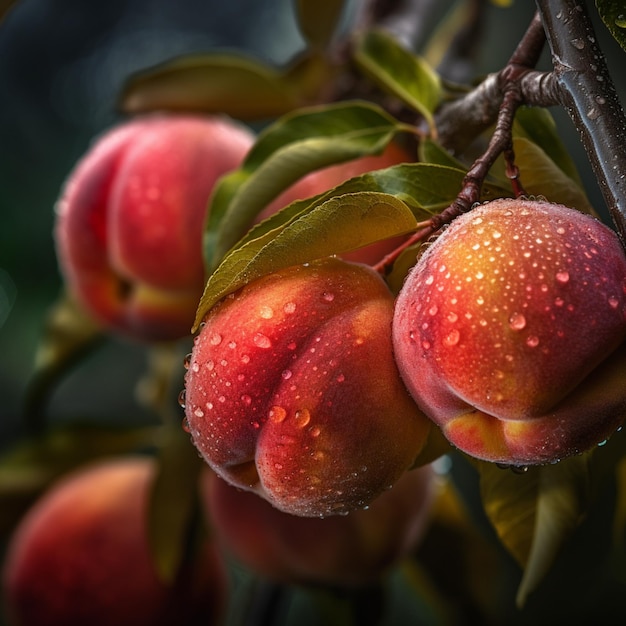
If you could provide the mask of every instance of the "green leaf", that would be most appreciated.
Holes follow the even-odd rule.
[[[478,463],[481,483],[481,492],[484,508],[504,545],[524,569],[523,579],[518,590],[517,603],[521,608],[530,592],[536,588],[550,568],[563,545],[582,520],[590,500],[589,454],[567,458],[557,464],[529,468],[525,474],[518,474],[489,463]]]
[[[460,169],[464,169],[464,165],[460,161],[455,158],[437,142],[429,138],[424,138],[420,143],[418,150],[419,152],[419,160],[426,163],[432,163]]]
[[[624,50],[626,50],[626,7],[623,0],[596,0],[596,4],[600,16],[606,26],[615,39]]]
[[[103,457],[133,452],[139,449],[153,446],[157,439],[157,429],[153,427],[126,428],[102,425],[73,423],[69,425],[55,427],[45,434],[37,437],[20,440],[0,457],[0,509],[3,513],[0,517],[0,538],[9,532],[24,512],[41,493],[55,480],[67,472],[87,463]]]
[[[424,220],[446,208],[458,194],[465,172],[454,168],[424,163],[406,163],[375,171],[353,178],[317,197],[295,202],[251,229],[224,258],[221,264],[211,275],[198,308],[194,327],[194,331],[207,313],[220,299],[254,279],[279,269],[325,256],[341,253],[414,230],[419,220]],[[483,188],[483,200],[502,196],[501,189],[486,183]]]
[[[384,239],[411,231],[416,225],[415,217],[405,203],[391,195],[379,193],[363,192],[333,197],[296,217],[279,228],[267,231],[255,238],[251,237],[227,255],[209,279],[198,308],[194,330],[213,306],[223,297],[257,278],[284,268],[347,251]]]
[[[360,68],[383,88],[402,100],[405,104],[422,114],[432,131],[434,128],[433,113],[439,104],[441,97],[441,84],[438,76],[424,60],[408,51],[389,35],[381,31],[372,31],[365,34],[357,43],[355,54],[355,61]]]
[[[204,464],[184,431],[180,427],[167,429],[167,437],[160,450],[159,457],[158,470],[150,500],[148,537],[156,568],[161,578],[168,583],[175,580],[188,555],[186,550],[193,545],[191,540],[195,528],[196,516],[199,512],[198,503],[198,476]]]
[[[296,10],[299,28],[305,39],[310,47],[322,49],[326,48],[333,36],[335,32],[344,9],[345,0],[297,0],[296,5]]]
[[[363,156],[382,152],[396,133],[414,129],[402,124],[374,105],[361,102],[343,102],[337,104],[308,108],[283,117],[262,132],[241,167],[222,178],[212,196],[204,241],[205,262],[209,273],[216,267],[226,253],[247,231],[255,216],[281,192],[304,175],[317,169]]]
[[[582,188],[572,179],[560,169],[538,145],[527,139],[519,137],[512,140],[515,154],[515,161],[520,171],[520,179],[527,193],[531,195],[540,195],[546,197],[549,201],[560,203],[587,213],[595,215],[596,213]]]
[[[539,146],[554,163],[558,168],[581,187],[582,183],[576,166],[567,149],[563,143],[556,127],[553,117],[547,109],[536,107],[520,107],[516,113],[513,130],[514,137],[524,137]]]
[[[123,88],[119,106],[124,113],[134,114],[162,110],[226,114],[241,120],[257,120],[275,117],[316,100],[319,87],[327,81],[330,69],[325,61],[316,55],[306,55],[283,71],[269,65],[241,55],[216,53],[180,57],[135,75]]]

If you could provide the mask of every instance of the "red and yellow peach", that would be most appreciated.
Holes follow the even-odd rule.
[[[323,585],[350,587],[372,584],[410,553],[422,537],[427,527],[436,487],[432,467],[427,465],[405,473],[392,488],[375,499],[367,510],[358,510],[342,516],[332,516],[324,519],[299,517],[283,513],[252,492],[236,489],[214,474],[208,472],[204,478],[205,505],[215,539],[227,553],[256,573],[272,580],[288,584]]]
[[[150,489],[156,473],[156,464],[146,456],[98,462],[61,479],[33,506],[19,525],[10,543],[4,564],[3,591],[6,616],[11,625],[20,626],[151,626],[179,624],[217,624],[223,615],[227,599],[227,580],[225,567],[214,544],[206,542],[195,559],[174,584],[169,584],[159,578],[149,548],[147,531]]]
[[[393,359],[391,340],[393,296],[380,276],[368,266],[328,257],[305,265],[293,266],[262,277],[223,299],[209,313],[194,345],[186,375],[185,413],[189,431],[197,448],[216,473],[235,486],[258,492],[280,510],[300,516],[325,516],[363,507],[396,481],[412,465],[428,443],[433,425],[421,414],[403,386]]]
[[[401,375],[420,408],[439,425],[450,442],[469,454],[482,459],[516,465],[548,463],[585,450],[607,438],[626,416],[626,388],[621,381],[626,370],[626,255],[615,233],[596,219],[567,207],[538,201],[504,199],[484,204],[455,219],[425,251],[407,278],[397,300],[393,326],[394,351]]]
[[[60,267],[68,289],[87,311],[107,329],[144,341],[172,340],[189,334],[205,281],[202,253],[202,234],[209,198],[216,182],[223,175],[239,165],[255,139],[250,131],[226,118],[183,115],[153,115],[131,120],[114,128],[100,137],[70,175],[59,200],[55,236]]]

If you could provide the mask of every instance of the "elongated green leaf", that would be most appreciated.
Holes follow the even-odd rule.
[[[319,88],[327,80],[330,69],[325,61],[318,56],[307,55],[283,71],[256,60],[241,55],[214,53],[181,57],[142,72],[131,78],[122,91],[119,107],[124,112],[133,114],[159,110],[195,112],[226,114],[241,120],[256,120],[275,117],[315,101]]]
[[[582,183],[575,164],[557,131],[555,122],[549,111],[538,107],[520,107],[516,113],[513,132],[515,137],[524,137],[539,146],[554,163],[565,174],[581,187]]]
[[[541,195],[546,197],[549,201],[556,202],[575,208],[586,213],[596,214],[585,193],[581,187],[558,167],[538,145],[527,139],[520,137],[514,139],[513,143],[516,163],[520,171],[522,184],[527,192],[531,195]]]
[[[363,192],[333,197],[278,228],[266,232],[255,238],[251,238],[228,254],[220,265],[210,277],[198,308],[195,327],[200,323],[208,311],[223,297],[253,280],[280,269],[351,250],[383,239],[409,232],[416,226],[415,216],[405,203],[389,194]]]
[[[332,39],[345,6],[345,0],[297,0],[296,7],[299,28],[305,39],[310,47],[324,49]]]
[[[626,50],[626,7],[623,0],[596,0],[596,5],[600,16],[604,23],[615,39],[624,50]]]
[[[522,606],[530,592],[535,589],[550,568],[564,543],[579,524],[589,504],[590,494],[589,455],[582,455],[563,460],[557,464],[530,468],[524,475],[501,469],[490,463],[477,463],[481,481],[481,492],[484,508],[504,545],[524,569],[524,576],[518,591],[518,604]]]
[[[151,495],[149,513],[149,540],[156,567],[162,579],[168,582],[174,581],[186,556],[186,550],[190,545],[191,534],[194,530],[195,516],[198,512],[198,476],[204,464],[184,431],[179,428],[169,428],[167,438],[160,451],[157,477]]]
[[[406,104],[423,115],[430,127],[434,129],[433,113],[441,99],[441,87],[439,77],[425,61],[404,48],[388,34],[378,31],[373,31],[365,34],[359,41],[355,51],[355,60],[359,67],[382,87],[400,99]]]
[[[221,180],[212,197],[204,242],[204,253],[208,271],[212,271],[231,247],[244,235],[253,219],[274,197],[305,174],[325,166],[381,152],[396,133],[413,129],[402,124],[376,106],[361,102],[343,102],[338,104],[305,109],[283,117],[263,132],[241,167]]]

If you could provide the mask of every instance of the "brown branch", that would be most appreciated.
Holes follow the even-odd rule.
[[[582,2],[571,0],[537,0],[537,7],[546,32],[551,50],[560,103],[564,106],[578,131],[612,219],[622,241],[626,246],[626,119],[606,64],[604,56],[598,45],[591,21]]]
[[[440,143],[455,155],[462,152],[470,142],[496,122],[506,90],[513,88],[517,90],[521,101],[528,105],[546,107],[559,104],[559,99],[556,78],[553,74],[534,70],[545,42],[543,27],[537,14],[535,15],[524,36],[511,56],[508,63],[501,71],[489,75],[484,81],[462,98],[443,106],[436,114],[436,120]]]

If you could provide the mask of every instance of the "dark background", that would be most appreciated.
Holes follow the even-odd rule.
[[[110,0],[106,3],[78,0],[20,0],[0,24],[0,451],[19,433],[19,413],[45,314],[61,288],[52,236],[55,202],[65,177],[96,135],[120,119],[114,107],[120,88],[132,73],[178,55],[221,48],[236,49],[281,65],[302,47],[290,0],[177,0]],[[120,340],[111,340],[65,380],[53,396],[51,415],[63,417],[75,415],[109,419],[144,419],[133,398],[133,383],[145,365],[144,349]],[[481,40],[477,74],[500,70],[532,17],[534,2],[517,2],[505,9],[490,5],[485,37]],[[599,209],[603,204],[574,130],[562,112],[555,111],[564,138],[580,168],[592,200]],[[596,26],[620,89],[624,94],[623,54],[601,23]],[[452,3],[441,1],[441,11]],[[548,68],[548,56],[544,54],[543,65]]]

